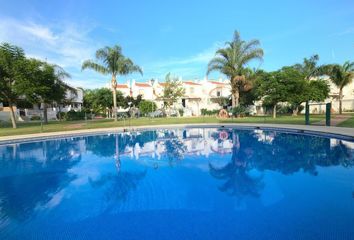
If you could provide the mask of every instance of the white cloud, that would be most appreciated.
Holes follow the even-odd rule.
[[[71,74],[72,78],[66,81],[73,86],[88,88],[93,88],[105,86],[109,80],[109,76],[104,76],[89,70],[81,71],[81,65],[84,60],[94,58],[95,51],[103,45],[96,41],[90,34],[95,27],[91,25],[86,26],[73,23],[39,23],[33,20],[21,21],[11,18],[0,18],[0,42],[9,42],[24,48],[27,56],[58,64]],[[206,70],[207,64],[214,55],[216,50],[222,46],[222,42],[216,42],[210,47],[196,54],[180,58],[170,58],[164,61],[150,62],[142,66],[144,70],[144,79],[155,78],[163,79],[168,72],[181,76],[185,79],[189,78],[204,77]],[[127,78],[136,77],[138,81],[143,78],[139,76],[131,75],[133,76],[121,77],[119,81],[126,81]],[[169,26],[165,30],[172,30]]]
[[[102,47],[89,36],[94,27],[80,26],[72,23],[66,24],[57,23],[39,24],[33,21],[20,21],[10,18],[2,18],[0,21],[0,42],[9,42],[24,48],[27,56],[45,60],[59,65],[66,69],[72,76],[78,77],[78,76],[90,78],[95,77],[102,80],[105,77],[91,72],[81,73],[81,65],[84,60],[92,58],[96,49]],[[82,81],[77,81],[75,77],[68,82],[77,87],[82,84]]]
[[[224,45],[220,42],[216,42],[210,47],[194,55],[189,56],[181,58],[172,58],[162,61],[154,62],[149,64],[144,67],[144,74],[155,77],[162,78],[169,72],[173,73],[177,75],[181,75],[184,78],[204,77],[206,69],[208,63],[215,55],[216,50]]]
[[[354,32],[354,27],[349,27],[351,28],[348,28],[340,32],[334,34],[334,36],[342,36],[350,34],[353,34]]]
[[[54,35],[54,33],[49,29],[45,27],[38,25],[34,23],[28,23],[27,25],[23,25],[17,24],[16,25],[18,29],[28,33],[30,35],[31,35],[36,38],[44,41],[51,44],[55,44],[55,41],[58,40],[58,37]]]

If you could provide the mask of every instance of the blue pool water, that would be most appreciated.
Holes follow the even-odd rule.
[[[332,138],[264,130],[195,128],[191,129],[162,130],[100,135],[14,144],[0,145],[0,239],[154,239],[349,239],[354,239],[354,140],[349,139],[343,140]]]

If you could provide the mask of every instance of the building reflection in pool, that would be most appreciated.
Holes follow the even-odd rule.
[[[205,129],[188,129],[147,131],[84,137],[0,146],[0,219],[24,220],[33,214],[37,210],[50,204],[60,204],[53,199],[70,187],[77,191],[77,182],[88,181],[84,188],[91,188],[104,196],[106,210],[111,208],[127,199],[150,174],[150,181],[153,173],[148,171],[161,171],[173,168],[172,172],[184,168],[190,168],[200,170],[210,178],[217,182],[219,190],[239,199],[247,196],[254,197],[259,197],[267,183],[263,178],[266,171],[276,172],[285,175],[294,174],[301,171],[316,177],[319,173],[318,168],[341,166],[345,168],[351,168],[354,164],[354,146],[353,142],[314,136],[308,136],[292,133],[284,133],[271,131],[230,129]],[[84,166],[93,164],[95,175],[90,175],[90,171]]]
[[[316,167],[337,166],[350,167],[354,166],[353,149],[353,142],[320,137],[260,130],[248,131],[240,130],[188,129],[186,130],[169,130],[138,132],[120,134],[114,147],[114,135],[102,136],[100,140],[94,139],[99,145],[88,141],[88,149],[98,155],[114,156],[114,148],[116,158],[123,156],[139,161],[143,159],[145,165],[156,169],[160,166],[184,165],[183,160],[189,156],[204,156],[208,161],[210,175],[225,182],[218,188],[225,193],[238,197],[247,196],[259,196],[261,191],[264,187],[262,180],[262,174],[252,174],[252,171],[263,172],[269,170],[288,175],[301,171],[306,172],[314,176],[318,174]],[[222,156],[231,160],[222,167],[212,163],[215,156]]]

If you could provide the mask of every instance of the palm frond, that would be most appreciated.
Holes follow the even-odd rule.
[[[104,74],[108,74],[109,72],[109,70],[105,67],[99,64],[94,62],[91,60],[87,60],[83,62],[82,66],[82,70],[87,69],[91,69],[97,72]]]

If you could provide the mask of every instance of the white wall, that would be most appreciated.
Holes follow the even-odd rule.
[[[10,121],[10,112],[0,111],[0,121]]]

